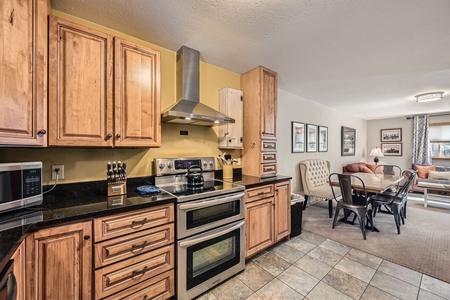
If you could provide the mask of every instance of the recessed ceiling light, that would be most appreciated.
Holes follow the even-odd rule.
[[[415,96],[416,100],[416,102],[424,102],[435,101],[443,99],[443,93],[445,92],[432,92],[430,93],[426,93],[418,95]]]

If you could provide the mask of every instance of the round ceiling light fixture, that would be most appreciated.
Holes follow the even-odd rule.
[[[416,100],[416,102],[426,102],[435,101],[443,99],[443,96],[444,92],[440,92],[433,92],[421,94],[415,96]]]

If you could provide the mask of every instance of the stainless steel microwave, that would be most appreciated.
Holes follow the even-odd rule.
[[[17,163],[0,163],[0,212],[41,204],[43,200],[42,185],[42,162],[19,162]]]

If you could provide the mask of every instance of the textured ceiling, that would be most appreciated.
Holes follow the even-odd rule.
[[[175,51],[183,45],[200,50],[203,61],[237,73],[243,73],[257,66],[261,65],[278,72],[280,89],[367,120],[426,113],[450,112],[450,0],[444,0],[263,0],[58,0],[51,0],[52,8],[114,29]],[[445,91],[443,102],[416,103],[414,95],[433,91]]]

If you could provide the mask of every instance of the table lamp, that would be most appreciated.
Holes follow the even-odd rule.
[[[384,156],[381,150],[377,147],[376,147],[372,149],[369,155],[369,156],[373,156],[375,157],[374,160],[375,164],[377,164],[379,160],[378,157],[382,157]]]

